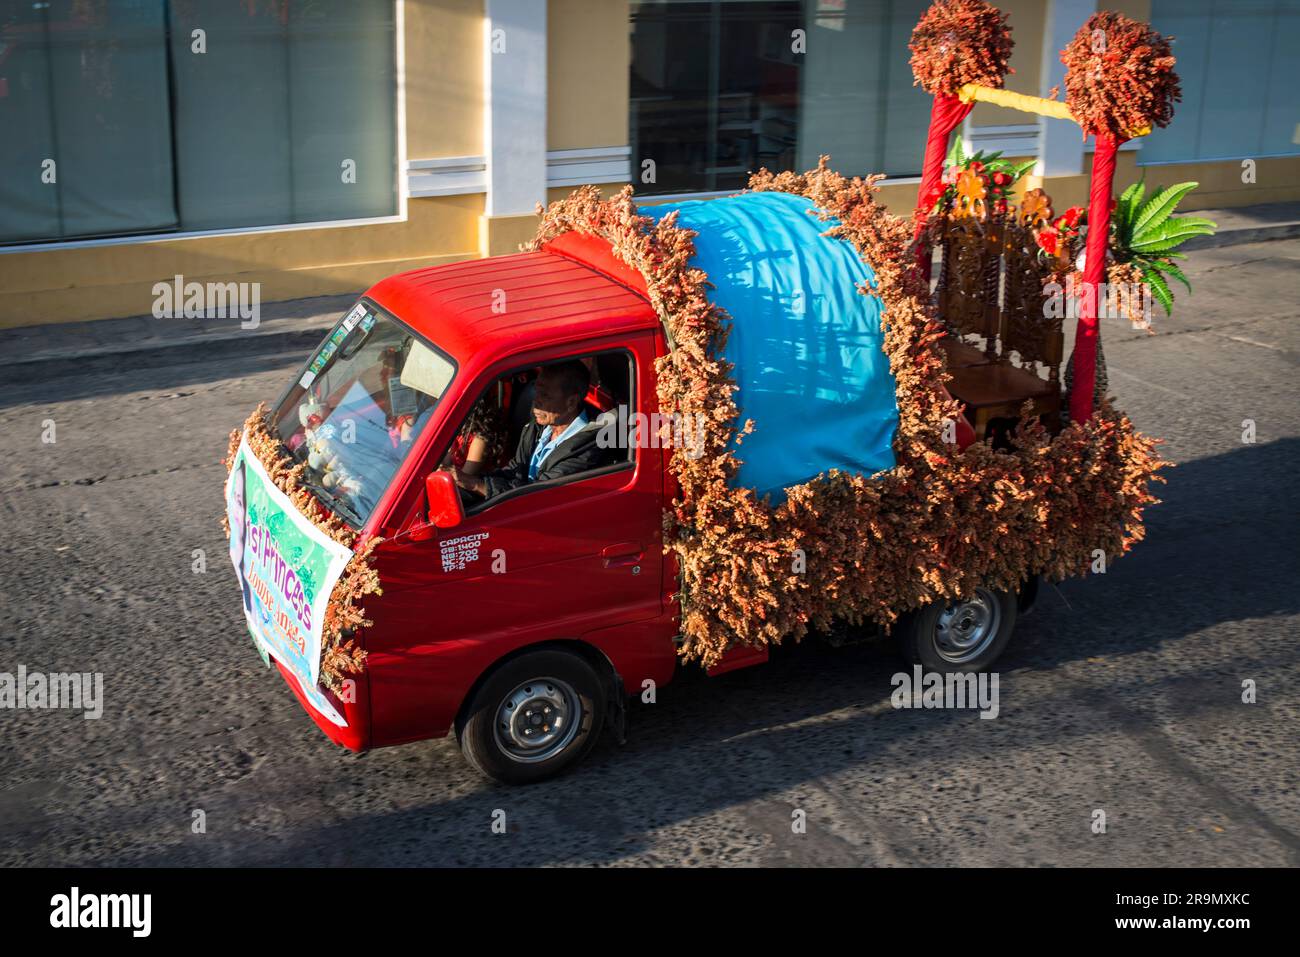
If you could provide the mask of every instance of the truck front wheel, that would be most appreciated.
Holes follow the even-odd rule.
[[[969,599],[945,604],[934,603],[910,614],[904,622],[901,632],[903,654],[910,663],[921,665],[926,671],[945,672],[980,672],[989,669],[1009,643],[1017,618],[1017,596],[1006,592],[977,587]]]
[[[593,667],[581,657],[566,651],[550,649],[527,653],[504,664],[486,680],[472,700],[458,736],[461,749],[468,762],[486,776],[507,784],[529,783],[549,778],[588,754],[598,738],[605,712],[605,687]]]

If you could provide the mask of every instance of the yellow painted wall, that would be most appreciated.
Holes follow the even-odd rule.
[[[1014,92],[1041,96],[1040,82],[1042,62],[1041,46],[1045,22],[1045,0],[995,0],[995,5],[1007,14],[1014,44],[1008,66],[1016,72],[1006,77],[1005,87]],[[973,109],[970,120],[973,126],[997,126],[1027,124],[1037,121],[1035,116],[986,104],[980,103]]]
[[[564,150],[622,145],[628,143],[629,101],[628,79],[630,68],[629,9],[627,0],[548,0],[548,60],[547,64],[548,150]]]
[[[181,273],[186,281],[261,282],[261,302],[358,291],[387,275],[406,269],[472,257],[478,255],[478,224],[484,207],[482,194],[412,200],[408,221],[328,229],[292,230],[0,254],[0,328],[36,324],[148,314],[152,308],[152,284]]]
[[[1141,151],[1121,151],[1117,161],[1115,188],[1117,194],[1144,175],[1149,190],[1182,182],[1196,182],[1200,185],[1181,202],[1179,212],[1203,209],[1227,208],[1296,200],[1300,195],[1300,156],[1257,160],[1255,184],[1246,184],[1241,181],[1242,169],[1239,161],[1202,162],[1140,166]],[[1091,153],[1085,156],[1085,176],[1053,178],[1044,183],[1030,177],[1030,185],[1042,185],[1049,193],[1058,209],[1087,202]]]
[[[483,0],[405,0],[405,60],[408,157],[415,159],[483,155],[483,79],[484,67]]]

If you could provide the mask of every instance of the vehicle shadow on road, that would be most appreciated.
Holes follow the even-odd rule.
[[[925,863],[913,825],[874,808],[869,797],[845,806],[823,783],[851,770],[857,784],[887,790],[902,768],[925,766],[944,754],[960,754],[963,762],[1049,741],[1057,748],[1095,730],[1067,717],[1069,701],[1043,690],[1038,675],[1102,657],[1115,666],[1107,697],[1117,702],[1130,693],[1183,695],[1189,714],[1224,706],[1194,692],[1199,662],[1178,652],[1179,642],[1213,626],[1300,613],[1297,591],[1296,519],[1289,495],[1300,464],[1300,440],[1286,439],[1189,462],[1169,471],[1162,504],[1148,513],[1149,538],[1105,574],[1041,590],[1037,612],[1023,620],[1001,666],[1003,711],[999,720],[982,721],[974,711],[896,711],[890,705],[891,675],[903,669],[887,641],[834,649],[813,641],[777,651],[768,665],[710,679],[691,666],[651,704],[634,703],[628,745],[620,749],[606,739],[583,767],[555,781],[516,790],[474,780],[450,741],[338,758],[336,781],[301,782],[256,793],[257,803],[292,805],[302,787],[367,795],[359,814],[336,802],[337,821],[283,835],[245,833],[221,848],[191,844],[128,863],[153,865],[208,862],[272,865],[521,865],[615,863],[632,854],[643,860],[662,842],[693,849],[661,862],[718,864],[760,842],[775,846],[773,861],[802,863]],[[822,832],[806,861],[779,849],[797,801],[834,805],[867,836],[858,845]],[[448,795],[416,807],[376,811],[386,773],[427,775],[431,789]],[[1293,642],[1242,649],[1243,674],[1297,666],[1300,650]],[[1158,673],[1141,663],[1155,655],[1164,663]],[[495,813],[506,832],[492,832]]]

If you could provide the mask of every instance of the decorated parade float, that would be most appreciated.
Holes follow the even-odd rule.
[[[689,449],[679,441],[662,457],[669,484],[661,505],[665,587],[676,656],[711,668],[816,630],[869,623],[896,629],[930,608],[976,620],[995,595],[1023,596],[1030,582],[1084,575],[1122,555],[1144,536],[1142,516],[1163,463],[1155,446],[1107,397],[1099,317],[1113,312],[1149,328],[1151,300],[1172,307],[1171,281],[1185,283],[1176,246],[1214,224],[1171,214],[1194,183],[1146,193],[1140,182],[1115,194],[1115,152],[1124,141],[1168,124],[1180,92],[1167,37],[1116,13],[1093,15],[1060,56],[1067,68],[1063,101],[1012,94],[1003,88],[1012,42],[1005,15],[981,0],[936,0],[916,26],[911,45],[915,80],[933,100],[917,204],[909,217],[890,213],[875,199],[880,176],[844,177],[826,159],[807,173],[758,171],[740,195],[707,201],[638,206],[630,186],[608,200],[588,186],[544,210],[538,234],[519,261],[545,255],[584,263],[650,304],[661,344],[653,385],[667,445],[674,422],[702,423]],[[378,525],[345,521],[329,502],[362,480],[332,466],[328,395],[306,396],[301,430],[288,436],[261,408],[231,438],[231,461],[254,459],[281,494],[349,557],[307,602],[329,595],[319,622],[318,691],[333,694],[367,668],[367,612],[389,581]],[[1095,144],[1088,206],[1056,210],[1049,195],[1022,184],[1030,164],[969,152],[951,136],[978,101],[1072,122]],[[428,527],[454,527],[465,520],[460,511],[440,525],[429,478]],[[334,349],[352,333],[345,321],[322,349]],[[1066,319],[1078,317],[1071,350],[1065,357]],[[1136,294],[1109,298],[1101,288]]]

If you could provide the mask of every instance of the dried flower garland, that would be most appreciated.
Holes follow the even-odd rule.
[[[1059,56],[1065,67],[1066,104],[1086,135],[1110,134],[1122,141],[1169,124],[1173,115],[1173,104],[1181,99],[1181,90],[1169,39],[1148,26],[1118,13],[1107,11],[1093,14]]]
[[[328,690],[339,692],[347,675],[362,673],[367,655],[355,639],[356,632],[370,624],[364,613],[361,602],[366,596],[382,594],[378,575],[371,561],[372,552],[381,540],[373,537],[349,561],[333,589],[323,616],[321,682]],[[223,462],[230,471],[242,437],[246,432],[249,447],[278,489],[288,497],[298,511],[336,542],[350,549],[356,544],[357,532],[321,505],[316,497],[299,482],[306,464],[296,462],[271,428],[268,408],[263,402],[250,414],[243,428],[230,432],[227,455]],[[229,520],[223,516],[223,528],[229,538]]]
[[[896,382],[900,416],[895,467],[870,478],[834,470],[788,490],[786,501],[775,507],[733,484],[742,436],[763,423],[739,423],[730,364],[720,358],[732,318],[708,300],[708,276],[690,265],[694,233],[677,226],[675,213],[657,222],[638,214],[630,187],[604,202],[595,187],[584,187],[546,209],[531,250],[570,230],[597,235],[610,242],[617,257],[646,276],[649,296],[676,347],[657,363],[660,412],[706,418],[704,455],[673,454],[668,465],[681,490],[665,514],[665,546],[679,565],[682,657],[711,665],[734,644],[759,645],[802,638],[810,625],[827,629],[835,618],[891,624],[901,612],[930,602],[967,597],[977,584],[1013,590],[1034,573],[1057,579],[1087,573],[1098,548],[1114,559],[1143,537],[1142,509],[1156,501],[1148,487],[1163,465],[1152,441],[1104,403],[1098,415],[1053,437],[1033,420],[1022,421],[1009,452],[978,443],[962,452],[942,440],[961,407],[944,392],[944,360],[936,342],[944,332],[926,304],[926,290],[910,265],[911,223],[889,214],[872,199],[879,176],[848,179],[830,170],[824,157],[817,169],[804,174],[758,172],[750,180],[750,190],[775,190],[804,196],[836,224],[827,233],[850,241],[876,272],[873,294],[884,300],[885,350]]]
[[[914,29],[909,46],[913,54],[910,61],[914,76],[914,85],[920,85],[927,94],[954,96],[967,83],[993,88],[1003,88],[1005,75],[1010,72],[1008,63],[1014,43],[1006,23],[1007,15],[983,0],[937,0],[925,12]]]

